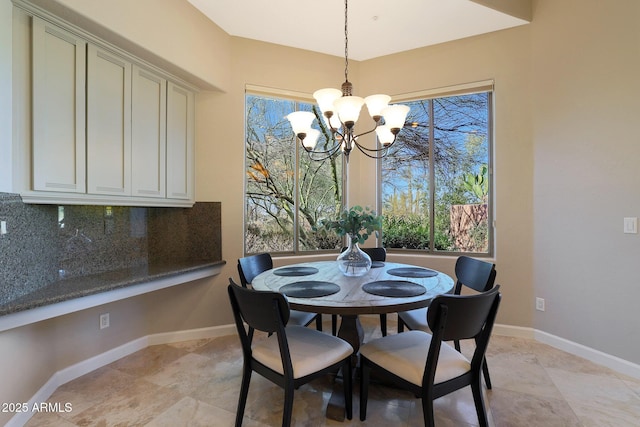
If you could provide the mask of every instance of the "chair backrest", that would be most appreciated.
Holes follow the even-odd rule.
[[[386,249],[382,247],[372,247],[370,248],[361,248],[361,251],[362,250],[369,255],[372,261],[386,261]]]
[[[369,255],[372,261],[382,261],[382,262],[386,261],[386,249],[382,247],[360,247],[361,250]],[[348,248],[344,246],[341,250],[342,253]]]
[[[289,320],[290,312],[289,306],[285,296],[279,292],[265,291],[259,291],[239,286],[230,278],[229,280],[228,291],[231,304],[238,331],[241,336],[246,332],[243,323],[244,321],[251,328],[269,333],[278,332],[280,327],[284,327]]]
[[[450,341],[474,338],[476,345],[471,362],[471,371],[480,375],[485,354],[501,298],[499,291],[500,286],[497,285],[489,291],[472,295],[456,295],[446,294],[434,298],[429,307],[427,314],[427,321],[433,333],[427,357],[422,386],[432,388],[440,351],[443,341]]]
[[[237,266],[241,284],[244,287],[251,283],[256,276],[263,272],[273,268],[273,263],[271,255],[268,253],[259,254],[240,258]]]
[[[479,260],[465,256],[461,256],[457,259],[455,267],[456,282],[454,294],[461,294],[462,285],[466,286],[479,292],[485,292],[491,289],[495,283],[496,275],[495,264]]]

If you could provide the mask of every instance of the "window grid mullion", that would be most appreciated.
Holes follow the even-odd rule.
[[[434,145],[435,137],[434,126],[434,104],[433,99],[429,99],[428,103],[429,107],[429,146],[428,144],[429,150],[428,154],[429,162],[429,251],[433,253],[435,250],[435,169],[434,152],[435,154]]]

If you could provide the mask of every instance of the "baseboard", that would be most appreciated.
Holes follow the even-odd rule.
[[[521,338],[535,339],[534,334],[534,329],[525,327],[514,326],[499,324],[494,324],[493,330],[493,334],[504,336],[516,337]]]
[[[148,346],[151,345],[167,344],[177,342],[188,341],[202,339],[209,339],[227,335],[237,334],[236,326],[233,323],[228,325],[224,325],[181,331],[175,331],[155,334],[147,336]]]
[[[536,329],[530,328],[495,324],[492,332],[497,335],[525,338],[530,338],[558,349],[609,368],[622,374],[635,378],[640,379],[640,366],[631,362],[586,346],[568,340]]]
[[[177,342],[201,339],[208,339],[236,333],[235,325],[223,325],[220,326],[154,334],[139,338],[58,371],[44,384],[28,402],[29,408],[42,402],[46,402],[56,389],[62,385],[95,370],[152,345],[167,344]],[[29,411],[15,414],[10,420],[5,427],[21,427],[26,424],[33,414]]]
[[[562,338],[536,329],[533,336],[536,340],[569,353],[591,361],[633,378],[640,379],[640,365],[628,361],[620,358],[580,344]]]

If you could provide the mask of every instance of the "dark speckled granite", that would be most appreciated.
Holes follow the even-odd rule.
[[[0,316],[86,296],[148,282],[159,279],[192,272],[202,269],[224,264],[224,261],[209,262],[199,261],[181,263],[173,263],[161,265],[136,267],[105,272],[89,276],[81,276],[69,279],[59,280],[0,306]]]
[[[19,195],[0,193],[0,220],[6,221],[8,233],[0,237],[0,315],[11,313],[143,282],[221,263],[220,202],[198,202],[191,208],[161,208],[36,205],[23,203]]]

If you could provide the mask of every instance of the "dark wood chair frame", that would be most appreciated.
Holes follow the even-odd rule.
[[[486,292],[493,288],[497,273],[495,268],[495,264],[465,256],[461,256],[457,259],[455,267],[456,281],[453,292],[454,295],[460,295],[464,286],[479,292]],[[487,388],[492,390],[492,387],[486,359],[483,364],[483,372]],[[398,333],[403,332],[406,325],[399,315],[398,320]],[[454,346],[459,352],[461,349],[459,340],[454,340]]]
[[[244,288],[250,285],[254,278],[261,273],[273,268],[273,261],[271,255],[268,253],[262,253],[260,254],[252,255],[238,259],[237,268],[241,284]],[[309,322],[303,326],[308,326],[311,322],[315,320],[316,328],[317,330],[322,331],[322,318],[321,314],[316,314],[315,316],[310,318]]]
[[[366,419],[369,379],[373,369],[377,378],[390,382],[413,393],[422,399],[425,426],[434,427],[433,400],[467,386],[471,387],[479,423],[483,427],[488,425],[482,390],[482,368],[486,351],[501,298],[498,285],[487,292],[474,295],[443,295],[435,298],[429,308],[427,318],[429,326],[433,332],[421,385],[416,385],[401,378],[384,369],[361,355],[360,360],[360,418],[362,422]],[[476,346],[471,362],[470,370],[459,376],[441,383],[434,384],[440,349],[443,341],[458,341],[464,339],[475,339]]]
[[[235,426],[241,427],[248,394],[251,375],[254,371],[284,389],[285,397],[282,426],[290,427],[293,409],[294,390],[316,378],[332,373],[337,373],[340,368],[345,372],[351,372],[351,355],[332,365],[304,377],[294,378],[292,364],[287,339],[285,326],[289,318],[289,306],[285,296],[277,292],[263,291],[257,291],[239,286],[229,279],[228,292],[243,351],[243,373]],[[275,371],[256,360],[252,356],[252,342],[255,330],[277,335],[284,375]],[[348,419],[352,419],[352,380],[350,375],[343,375],[343,382],[346,414]],[[248,324],[248,331],[244,326]]]

